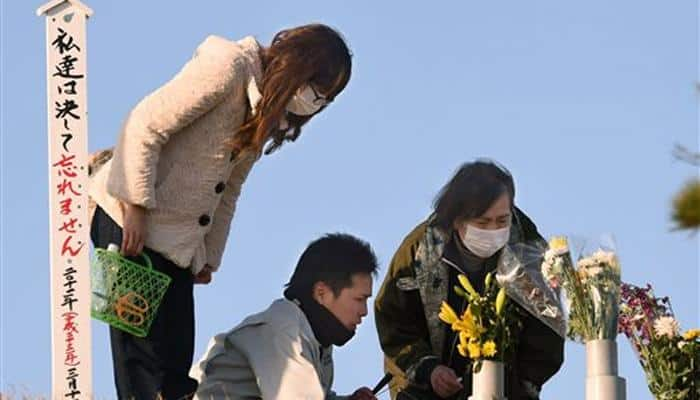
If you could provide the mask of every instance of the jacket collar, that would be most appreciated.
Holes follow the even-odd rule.
[[[258,83],[262,81],[262,62],[261,55],[262,47],[254,37],[248,36],[238,41],[237,44],[241,47],[244,56],[247,61],[248,67],[249,77],[247,85],[247,94],[252,113],[254,114],[257,104],[262,97],[260,93]]]
[[[285,298],[281,298],[276,300],[275,299],[275,303],[284,304],[283,309],[287,309],[294,312],[297,316],[300,323],[300,331],[303,337],[307,340],[316,348],[322,348],[322,346],[314,334],[313,330],[308,319],[304,313],[299,305],[295,302],[291,300]]]

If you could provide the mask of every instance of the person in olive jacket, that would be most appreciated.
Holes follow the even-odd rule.
[[[457,275],[465,274],[478,292],[483,293],[483,284],[486,274],[496,269],[501,250],[507,244],[544,241],[533,222],[514,205],[514,183],[509,171],[493,162],[481,160],[463,165],[436,197],[433,214],[408,234],[393,257],[390,267],[375,302],[375,317],[380,343],[385,356],[385,368],[395,376],[392,385],[392,399],[450,399],[465,398],[471,394],[470,362],[456,351],[456,334],[438,317],[441,302],[445,301],[460,314],[464,311],[463,304],[452,288],[458,284]],[[538,399],[542,385],[558,371],[563,362],[564,340],[558,334],[520,307],[516,307],[521,326],[516,332],[517,347],[512,357],[506,361],[506,395],[509,400]]]

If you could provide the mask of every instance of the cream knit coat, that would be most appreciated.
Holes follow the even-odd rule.
[[[120,200],[147,208],[145,246],[159,252],[182,268],[191,268],[195,274],[207,263],[216,270],[220,264],[239,192],[252,166],[261,154],[251,151],[235,155],[225,144],[241,126],[251,106],[247,89],[252,79],[261,82],[260,46],[252,36],[236,42],[210,35],[198,48],[193,57],[174,78],[142,100],[129,114],[122,129],[112,158],[90,178],[89,196],[119,225],[124,226]]]

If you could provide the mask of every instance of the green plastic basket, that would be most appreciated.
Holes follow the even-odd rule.
[[[118,251],[114,251],[96,248],[91,267],[91,288],[92,292],[91,311],[92,317],[105,322],[114,327],[140,337],[145,337],[148,333],[164,295],[171,281],[167,275],[153,269],[150,258],[144,253],[140,255],[146,261],[146,266],[140,265],[121,256]]]

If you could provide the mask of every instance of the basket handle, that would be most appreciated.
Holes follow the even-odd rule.
[[[152,262],[150,258],[146,253],[142,251],[139,255],[141,257],[145,260],[146,263],[146,267],[150,268],[148,269],[153,269],[153,267]]]
[[[141,257],[145,260],[146,264],[146,265],[149,269],[153,269],[152,261],[151,260],[149,256],[143,251],[137,256]],[[119,246],[115,244],[111,243],[110,243],[106,249],[106,251],[112,252],[119,253]]]

